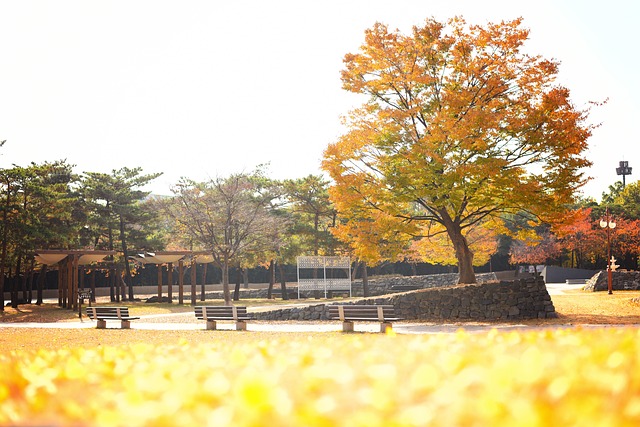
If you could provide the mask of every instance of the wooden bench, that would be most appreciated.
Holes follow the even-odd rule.
[[[570,278],[566,279],[566,284],[586,284],[587,279],[568,279]]]
[[[380,322],[380,332],[384,332],[392,327],[391,321],[402,320],[395,316],[393,305],[356,305],[351,304],[347,305],[328,305],[330,319],[339,319],[342,323],[344,332],[354,332],[354,321],[376,321]]]
[[[139,317],[132,317],[130,316],[128,307],[87,307],[86,310],[88,317],[93,320],[97,320],[97,329],[106,329],[106,320],[121,320],[121,329],[130,329],[130,321],[139,319]]]
[[[216,330],[218,320],[229,321],[235,321],[235,330],[246,330],[247,325],[246,321],[252,319],[248,316],[246,307],[234,306],[194,306],[195,315],[197,319],[206,321],[206,330]]]

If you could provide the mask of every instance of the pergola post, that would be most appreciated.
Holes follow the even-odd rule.
[[[64,285],[63,287],[64,280],[65,262],[66,261],[62,260],[58,263],[58,306],[63,307],[64,307]]]
[[[162,296],[162,264],[157,264],[158,285],[158,302],[161,302]]]
[[[70,256],[71,272],[71,291],[69,296],[70,300],[70,308],[75,311],[78,307],[78,299],[79,279],[78,275],[79,269],[79,256],[75,255]]]
[[[173,273],[173,263],[169,262],[167,265],[168,277],[168,302],[172,304],[172,293]]]
[[[191,264],[190,279],[191,277],[191,305],[194,306],[196,305],[196,288],[197,274],[196,269],[197,263],[196,265],[195,259],[192,259]]]
[[[179,278],[178,276],[179,296],[179,304],[183,305],[184,301],[184,291],[183,287],[184,285],[183,280],[184,264],[182,259],[180,260],[179,261],[178,268],[178,272]]]
[[[57,265],[58,269],[58,305],[64,308],[77,309],[79,305],[78,296],[78,292],[79,288],[84,289],[84,279],[85,265],[89,263],[102,261],[106,257],[115,254],[115,251],[83,250],[58,250],[40,249],[35,251],[34,260],[45,266],[52,266]],[[92,274],[92,298],[95,302],[95,276]],[[41,281],[43,287],[45,278],[44,275],[47,269],[43,269]],[[112,291],[112,300],[113,302],[113,288]]]
[[[69,256],[67,259],[66,287],[67,291],[65,297],[65,308],[73,309],[73,300],[72,302],[73,294],[73,257]]]

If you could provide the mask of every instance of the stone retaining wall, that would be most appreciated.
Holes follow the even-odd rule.
[[[439,287],[445,287],[455,285],[459,277],[457,273],[443,274],[416,276],[382,276],[375,278],[369,280],[369,296],[375,296],[393,294],[407,291],[409,288],[414,289],[425,289]],[[241,299],[246,298],[254,299],[267,298],[267,289],[241,289]],[[495,273],[480,273],[475,275],[478,283],[496,282],[497,280]],[[364,296],[363,289],[362,280],[359,279],[352,282],[352,296],[359,297]],[[299,297],[297,287],[287,287],[288,294],[291,299]],[[222,292],[207,293],[206,299],[219,299],[223,298]],[[280,284],[275,284],[273,295],[279,298],[281,293]],[[301,296],[308,298],[312,298],[315,296],[313,291],[304,291]],[[348,295],[348,291],[333,291],[331,295]],[[324,292],[320,292],[321,296],[324,297]]]
[[[410,289],[406,288],[424,289],[453,286],[457,284],[459,277],[458,273],[449,273],[445,274],[438,274],[418,276],[382,276],[368,280],[369,290],[370,296],[376,296],[404,292]],[[477,273],[476,278],[478,283],[496,282],[498,280],[495,273]],[[352,292],[353,296],[363,296],[363,289],[362,280],[358,279],[353,282],[352,287]]]
[[[640,290],[640,271],[612,271],[612,290]],[[584,289],[588,291],[608,291],[608,276],[607,271],[600,271],[587,281]]]
[[[398,316],[407,320],[515,320],[558,317],[543,280],[528,279],[515,281],[444,287],[405,292],[387,296],[362,299],[346,304],[393,304]],[[274,310],[252,314],[256,320],[325,320],[329,319],[327,304],[316,304],[309,306]]]

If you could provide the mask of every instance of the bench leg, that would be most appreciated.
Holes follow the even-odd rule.
[[[387,329],[391,330],[392,328],[392,324],[389,322],[381,322],[380,325],[380,331],[381,333],[385,333],[387,330]]]
[[[121,323],[121,328],[124,329],[130,329],[130,321],[126,320],[122,320]]]
[[[97,322],[97,329],[106,329],[106,322],[107,321],[98,319]]]
[[[217,322],[214,320],[207,320],[206,325],[206,330],[216,330],[217,328]]]
[[[343,321],[342,325],[343,327],[343,332],[353,332],[354,330],[354,322],[350,321]]]
[[[236,330],[246,331],[247,329],[247,322],[245,321],[236,321]]]

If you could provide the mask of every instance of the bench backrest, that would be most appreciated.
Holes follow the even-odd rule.
[[[395,317],[393,305],[328,305],[330,318],[337,318],[343,321],[350,318],[356,318],[376,320],[381,322],[386,319]]]
[[[242,306],[194,306],[195,315],[197,319],[205,320],[209,319],[216,320],[236,320],[239,318],[247,317],[247,308]]]
[[[87,307],[86,310],[89,317],[94,320],[98,318],[103,319],[117,319],[130,317],[129,314],[129,307]]]

